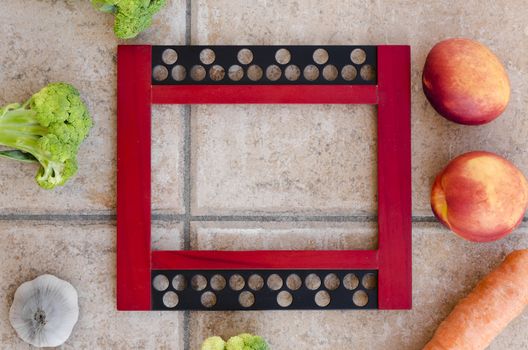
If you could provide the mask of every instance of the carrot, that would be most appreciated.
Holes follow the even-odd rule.
[[[448,317],[439,327],[430,342],[422,350],[482,350],[488,347],[495,337],[514,319],[521,314],[528,304],[528,250],[520,250],[509,254],[501,265],[484,278],[466,298],[460,301]]]

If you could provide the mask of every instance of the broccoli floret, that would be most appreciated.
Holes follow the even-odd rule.
[[[259,336],[255,336],[250,334],[245,333],[237,336],[231,337],[228,341],[226,345],[226,350],[268,350],[269,348],[267,344],[263,338]]]
[[[231,337],[227,342],[226,346],[226,350],[244,350],[244,341],[241,337],[237,336],[233,336],[235,337]]]
[[[217,336],[208,338],[202,345],[201,350],[269,350],[269,346],[262,337],[253,335],[246,333],[244,333],[237,336],[232,337],[226,342],[221,338]]]
[[[87,108],[76,89],[71,85],[63,83],[53,83],[48,85],[35,94],[24,104],[10,104],[0,109],[0,145],[15,149],[14,150],[0,151],[0,156],[21,161],[41,163],[36,176],[36,181],[42,188],[49,189],[62,185],[77,172],[77,162],[76,157],[79,147],[86,137],[92,126],[92,122]]]
[[[202,345],[201,350],[225,350],[225,342],[222,338],[218,336],[214,336],[207,339],[206,339]]]
[[[118,38],[127,39],[136,37],[141,32],[149,27],[152,22],[152,18],[165,4],[166,0],[92,0],[92,3],[97,10],[115,14],[114,31]]]

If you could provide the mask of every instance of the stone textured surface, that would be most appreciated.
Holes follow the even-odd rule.
[[[0,182],[0,193],[10,200],[1,200],[0,207],[3,213],[69,213],[73,212],[96,213],[113,211],[115,207],[116,119],[116,68],[115,64],[118,40],[114,37],[112,29],[112,16],[96,12],[91,6],[89,1],[46,1],[29,0],[5,3],[0,14],[0,82],[0,105],[24,101],[49,82],[60,81],[70,82],[78,88],[89,107],[95,126],[79,153],[79,174],[64,187],[50,192],[41,189],[34,184],[36,166],[0,160],[0,178],[12,180]],[[132,42],[137,43],[184,43],[185,31],[185,0],[172,0],[164,13],[156,18],[152,27]],[[166,194],[173,193],[175,197],[165,203],[159,202],[162,209],[178,210],[177,197],[180,176],[174,173],[170,179],[154,177],[164,182],[159,185],[166,187]],[[171,136],[168,131],[178,126],[172,118],[162,118],[155,130],[167,129],[167,137],[172,136],[174,141],[178,139],[178,132]],[[154,153],[153,164],[162,165],[171,153]],[[177,165],[180,150],[175,147],[171,151]]]
[[[258,106],[203,106],[193,108],[192,132],[193,186],[192,214],[233,214],[263,212],[297,213],[370,214],[376,211],[376,120],[371,106]]]
[[[65,187],[48,193],[33,184],[35,168],[0,159],[0,257],[0,349],[27,349],[8,324],[8,310],[17,285],[42,273],[53,273],[73,283],[80,293],[81,318],[64,349],[168,349],[197,350],[202,339],[217,334],[227,337],[247,330],[267,337],[274,350],[287,350],[293,348],[419,350],[456,302],[510,250],[528,247],[527,225],[499,243],[477,245],[462,241],[435,223],[422,223],[414,225],[414,310],[402,312],[305,312],[191,313],[188,319],[181,313],[119,313],[115,311],[115,225],[109,215],[115,210],[115,109],[116,41],[111,30],[112,16],[94,12],[87,0],[26,0],[4,2],[0,16],[0,104],[24,100],[48,82],[64,80],[75,84],[82,93],[95,119],[95,128],[79,153],[80,174]],[[434,176],[453,157],[465,151],[483,149],[505,155],[528,174],[528,96],[528,29],[526,1],[430,1],[378,0],[374,1],[262,0],[169,0],[167,8],[155,18],[153,26],[130,43],[183,44],[189,36],[193,44],[367,44],[400,43],[412,45],[413,208],[418,220],[430,220],[429,192]],[[362,106],[198,106],[191,108],[191,199],[183,191],[183,118],[187,110],[181,107],[156,106],[153,110],[153,210],[161,221],[153,223],[153,249],[179,249],[189,244],[196,249],[258,249],[371,248],[376,245],[376,223],[365,221],[350,223],[311,222],[193,222],[186,238],[184,223],[175,222],[189,201],[194,215],[246,214],[329,215],[369,216],[376,214],[376,120],[374,108]],[[459,126],[440,118],[426,101],[421,90],[421,70],[428,51],[438,40],[454,36],[472,37],[490,46],[504,62],[512,83],[512,99],[504,115],[491,124],[478,127]],[[491,350],[528,349],[528,315],[525,311],[491,346]],[[54,221],[27,220],[34,214],[55,214]]]
[[[0,349],[29,349],[30,347],[19,339],[9,323],[8,314],[15,290],[21,283],[46,273],[50,273],[68,281],[77,289],[79,297],[80,317],[69,340],[62,348],[67,349],[181,349],[183,345],[183,315],[176,313],[141,313],[133,312],[129,313],[117,312],[115,302],[115,228],[113,224],[93,222],[39,222],[1,221],[0,226],[0,250],[2,254],[2,265],[0,269]],[[176,249],[182,249],[181,238],[177,233],[177,225],[169,223],[158,223],[153,226],[159,241]]]
[[[502,260],[503,256],[514,249],[525,248],[528,244],[528,227],[521,228],[517,233],[498,243],[477,245],[463,241],[435,224],[426,223],[414,225],[413,243],[414,247],[413,261],[413,311],[372,312],[368,311],[308,311],[222,312],[217,313],[191,312],[190,333],[190,349],[198,349],[200,340],[207,335],[218,334],[224,337],[229,337],[245,331],[261,334],[269,339],[272,349],[289,349],[293,347],[305,349],[365,349],[418,350],[423,347],[441,321],[445,318],[457,301],[471,290],[480,279]],[[208,249],[260,249],[289,247],[329,249],[342,246],[345,239],[342,234],[334,234],[335,229],[325,229],[320,225],[307,231],[305,240],[283,229],[267,229],[267,236],[249,235],[241,229],[244,239],[231,239],[235,232],[240,232],[236,226],[228,230],[223,227],[210,239],[199,237],[193,248]],[[521,317],[515,320],[496,340],[490,348],[494,350],[513,349],[525,349],[528,341],[524,330],[528,321],[528,314],[524,313]],[[323,238],[312,244],[307,242],[318,230]],[[202,229],[204,234],[214,231]]]
[[[429,202],[429,190],[435,175],[450,159],[463,152],[478,149],[493,151],[509,158],[524,171],[528,171],[528,153],[522,151],[527,147],[528,129],[527,107],[528,73],[528,28],[525,20],[527,11],[524,1],[481,2],[477,0],[461,1],[429,1],[425,2],[396,0],[390,1],[320,1],[316,0],[294,1],[285,0],[265,1],[199,0],[192,3],[192,40],[194,44],[363,44],[410,44],[412,48],[413,203],[415,215],[430,215]],[[428,51],[439,40],[457,36],[470,37],[490,46],[504,63],[510,77],[512,88],[511,102],[504,115],[491,124],[480,127],[458,126],[439,117],[425,99],[421,86],[421,72]],[[268,109],[249,109],[247,119],[267,117]],[[314,108],[309,117],[324,121],[328,113],[324,108]],[[292,122],[282,125],[284,133],[298,133],[298,125]],[[295,109],[282,109],[277,116],[292,119]],[[344,177],[347,188],[355,188],[354,176]],[[310,177],[300,172],[293,181],[308,182]],[[365,157],[360,165],[374,158],[367,152],[355,158]],[[230,113],[218,108],[217,118],[226,118]],[[363,209],[342,204],[342,210]],[[253,161],[246,165],[247,169],[260,166]],[[307,198],[313,195],[307,188],[304,193]],[[330,196],[330,202],[336,204],[341,203]],[[323,183],[331,184],[330,179],[322,179]],[[353,140],[353,149],[359,145]],[[281,194],[278,189],[275,194],[280,198]],[[211,113],[206,109],[203,114]]]
[[[377,231],[375,223],[333,223],[327,222],[311,223],[307,222],[285,223],[212,222],[202,223],[197,222],[192,224],[190,244],[192,249],[203,250],[228,250],[232,249],[247,250],[261,249],[272,250],[297,250],[330,249],[340,250],[345,249],[375,249],[377,245]]]
[[[151,228],[151,242],[153,250],[179,250],[183,249],[184,245],[183,230],[182,224],[176,221],[166,220],[168,221],[154,221]]]
[[[157,105],[152,108],[152,175],[152,206],[155,211],[163,213],[182,213],[185,211],[183,203],[183,115],[184,107],[180,106],[166,105]]]

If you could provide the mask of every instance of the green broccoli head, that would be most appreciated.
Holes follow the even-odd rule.
[[[218,336],[214,336],[207,339],[206,339],[202,345],[201,350],[225,350],[225,342],[222,338]]]
[[[118,38],[127,39],[136,37],[141,32],[149,27],[152,22],[152,18],[165,4],[166,0],[92,0],[92,3],[96,9],[105,12],[113,13],[115,15],[114,32]]]
[[[33,95],[25,104],[11,104],[0,109],[0,144],[15,149],[0,152],[0,156],[27,162],[38,162],[41,166],[36,175],[36,181],[42,188],[51,189],[64,184],[77,173],[77,162],[76,158],[79,147],[87,136],[92,126],[92,122],[87,109],[78,92],[73,86],[63,83],[52,83]]]
[[[241,337],[237,336],[236,336],[229,338],[226,344],[226,350],[244,350],[244,341]]]
[[[226,350],[268,350],[269,348],[267,344],[263,338],[259,336],[255,336],[250,334],[245,333],[237,336],[231,337],[228,341],[226,345]]]

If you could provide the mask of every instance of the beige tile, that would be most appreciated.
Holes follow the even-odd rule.
[[[152,222],[151,233],[151,238],[152,250],[179,250],[183,249],[184,245],[183,234],[183,224],[175,221],[158,221],[160,220]]]
[[[377,231],[375,223],[336,223],[314,222],[271,222],[267,223],[257,222],[193,222],[191,228],[191,248],[202,250],[225,250],[234,249],[247,250],[258,249],[281,250],[294,249],[298,250],[323,249],[375,249],[377,245]]]
[[[154,210],[158,212],[181,213],[185,212],[183,201],[183,183],[184,179],[183,162],[183,121],[184,107],[175,105],[155,105],[152,110],[152,206]]]
[[[345,39],[355,39],[356,43],[366,43],[370,41],[384,39],[376,37],[377,31],[372,23],[377,11],[381,11],[374,2],[338,1],[331,1],[323,2],[315,0],[295,1],[284,0],[274,1],[258,1],[248,2],[241,0],[232,1],[228,0],[213,1],[207,0],[193,1],[192,14],[192,38],[195,43],[207,44],[313,44],[331,42],[338,42]]]
[[[290,311],[191,313],[190,332],[191,349],[197,349],[204,338],[213,335],[227,337],[247,331],[263,335],[270,343],[273,350],[291,349],[292,344],[299,348],[315,348],[323,350],[356,348],[363,349],[420,350],[428,340],[439,323],[444,319],[456,302],[472,288],[478,280],[498,264],[506,253],[526,246],[528,242],[526,226],[508,238],[498,243],[480,245],[463,241],[436,224],[419,224],[414,227],[413,242],[414,246],[413,263],[414,284],[413,289],[414,306],[412,311]],[[199,248],[246,249],[250,244],[252,248],[262,249],[282,247],[273,236],[273,230],[267,230],[269,238],[256,239],[250,236],[246,239],[233,240],[225,239],[225,235],[211,235],[210,239],[198,241]],[[523,330],[528,326],[528,315],[526,312],[516,320],[499,336],[489,349],[523,349],[528,341],[528,337]],[[309,247],[323,248],[336,246],[324,238]],[[343,238],[337,235],[336,242],[344,242]],[[303,244],[294,244],[296,249]]]
[[[58,223],[38,222],[2,221],[0,225],[0,247],[3,262],[0,268],[0,344],[9,345],[9,349],[29,349],[18,337],[8,322],[8,313],[15,290],[23,282],[45,273],[53,274],[70,282],[79,291],[80,317],[71,337],[63,348],[68,349],[179,349],[183,348],[183,315],[178,313],[139,312],[117,312],[115,302],[115,226],[102,223],[88,223],[66,222]],[[161,223],[158,231],[163,238],[162,230],[169,231],[170,225]]]
[[[64,187],[53,191],[41,190],[34,182],[36,166],[0,160],[0,192],[5,200],[0,204],[0,208],[4,213],[51,212],[74,212],[93,213],[113,211],[115,206],[116,149],[115,145],[116,123],[116,52],[118,42],[112,33],[112,16],[96,12],[91,6],[89,1],[59,1],[51,2],[31,0],[23,2],[10,2],[8,6],[4,6],[0,14],[0,30],[2,37],[0,44],[0,82],[0,105],[24,101],[50,81],[68,81],[79,89],[90,109],[95,126],[79,153],[79,174]],[[174,43],[184,44],[185,28],[185,0],[172,0],[161,18],[157,18],[152,28],[132,42],[156,43],[170,40]],[[177,199],[178,184],[171,180],[163,184]],[[157,128],[173,129],[176,124],[168,119],[168,124]],[[154,158],[154,164],[160,164],[164,160],[160,158]],[[178,160],[177,150],[173,150],[174,159]],[[176,204],[176,198],[171,205],[173,210]]]
[[[376,123],[373,106],[277,106],[198,106],[192,108],[192,214],[275,213],[312,213],[370,215],[376,213]]]
[[[413,208],[416,215],[432,215],[429,206],[429,193],[433,178],[452,157],[469,150],[482,149],[496,152],[508,157],[528,175],[528,153],[523,151],[528,145],[528,120],[525,116],[528,104],[525,92],[528,88],[526,77],[528,73],[528,34],[525,18],[525,4],[522,0],[481,4],[478,0],[437,2],[423,2],[396,0],[390,1],[319,1],[315,0],[297,1],[284,0],[274,1],[262,1],[201,0],[193,2],[192,34],[193,44],[383,44],[389,43],[406,44],[412,45],[413,189]],[[437,115],[425,99],[421,87],[421,73],[427,53],[434,44],[442,38],[461,36],[473,38],[490,46],[504,62],[510,76],[512,87],[512,97],[509,107],[501,118],[489,125],[481,127],[463,127],[446,121]],[[266,107],[253,109],[246,119],[266,114]],[[316,108],[307,117],[324,120],[325,114]],[[215,117],[222,118],[229,115],[231,111],[217,110]]]

